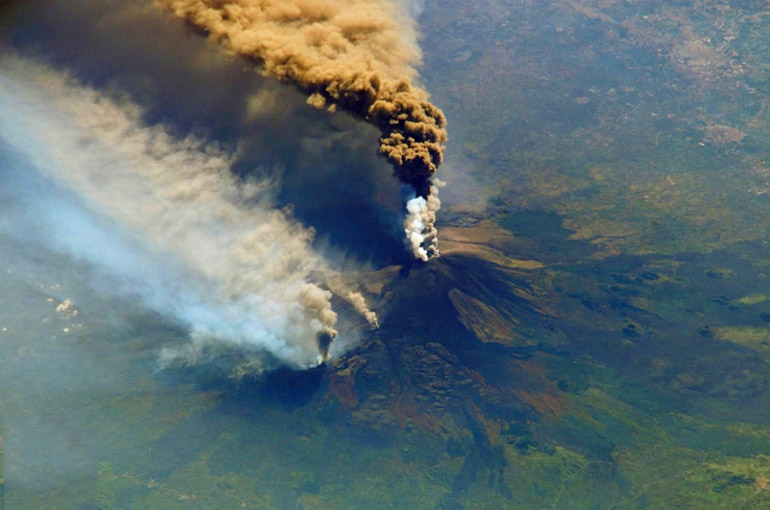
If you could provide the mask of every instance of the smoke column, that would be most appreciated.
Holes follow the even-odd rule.
[[[330,304],[331,292],[320,286],[328,269],[310,247],[313,233],[272,205],[273,183],[265,181],[239,181],[230,172],[232,156],[195,138],[175,139],[161,126],[143,126],[139,107],[127,101],[116,101],[47,68],[6,54],[0,58],[0,141],[26,162],[17,186],[8,191],[22,206],[0,218],[0,228],[24,237],[37,230],[36,241],[57,252],[69,254],[103,270],[108,290],[139,299],[143,304],[188,326],[194,341],[183,349],[167,349],[162,356],[167,361],[200,362],[201,353],[215,351],[217,346],[243,348],[257,365],[265,351],[284,363],[298,367],[314,366],[327,356],[337,317]],[[54,196],[42,196],[44,189],[30,181],[32,174],[54,183],[62,191]]]
[[[441,163],[446,135],[446,121],[442,112],[428,101],[428,93],[413,83],[421,56],[415,41],[414,22],[387,0],[155,0],[158,4],[205,31],[232,52],[262,65],[266,73],[284,82],[293,84],[309,95],[308,102],[318,108],[326,107],[331,111],[340,108],[376,126],[381,132],[379,152],[393,165],[395,177],[414,188],[416,196],[409,204],[409,216],[405,224],[407,240],[417,258],[425,260],[438,255],[434,215],[440,206],[436,190],[430,179]]]

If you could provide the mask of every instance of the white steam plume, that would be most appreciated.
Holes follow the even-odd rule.
[[[407,215],[404,222],[404,228],[407,240],[416,258],[425,261],[439,256],[437,230],[435,226],[436,214],[441,205],[438,196],[438,189],[437,185],[431,185],[427,199],[419,196],[411,199],[407,202]]]
[[[303,367],[315,365],[328,354],[328,343],[335,335],[336,315],[330,304],[331,292],[320,287],[311,277],[326,271],[323,261],[309,248],[314,233],[271,205],[272,183],[264,181],[240,181],[231,175],[232,157],[216,147],[193,138],[175,139],[161,126],[148,127],[141,123],[139,108],[127,101],[116,102],[47,68],[7,54],[0,58],[0,139],[28,162],[29,169],[56,183],[75,199],[47,201],[31,192],[27,198],[41,211],[35,217],[42,233],[37,241],[56,251],[68,253],[106,270],[113,291],[139,298],[144,305],[186,324],[192,333],[193,345],[179,351],[165,350],[162,358],[168,361],[200,352],[199,346],[242,346],[255,357],[265,350],[289,365]]]

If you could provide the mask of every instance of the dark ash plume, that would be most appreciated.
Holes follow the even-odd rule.
[[[416,75],[415,67],[420,61],[420,53],[415,42],[413,22],[387,0],[155,0],[195,26],[204,30],[233,53],[263,65],[265,72],[283,82],[291,83],[309,95],[307,103],[333,111],[339,108],[376,126],[381,132],[379,152],[391,163],[398,179],[414,188],[416,197],[432,203],[429,213],[421,214],[425,221],[422,236],[431,240],[430,246],[420,246],[414,255],[424,260],[437,255],[434,221],[439,202],[430,179],[442,161],[446,132],[446,120],[441,110],[429,102],[427,92],[412,82]],[[415,236],[407,240],[413,246]]]

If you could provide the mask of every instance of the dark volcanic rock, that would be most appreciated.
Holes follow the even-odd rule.
[[[526,283],[486,262],[466,257],[448,257],[406,268],[382,289],[389,308],[383,316],[382,326],[376,334],[349,355],[330,364],[325,383],[324,405],[336,405],[343,418],[355,426],[384,431],[413,426],[448,437],[463,437],[472,434],[477,444],[490,445],[511,421],[543,411],[548,412],[565,406],[558,404],[560,391],[529,363],[526,348],[517,348],[514,341],[506,344],[482,342],[459,316],[457,306],[450,297],[460,294],[478,308],[483,307],[502,317],[515,318],[515,324],[533,328],[549,321],[526,296]],[[549,402],[544,408],[539,401]],[[517,335],[512,329],[511,339]]]

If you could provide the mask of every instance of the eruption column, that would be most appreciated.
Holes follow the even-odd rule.
[[[439,254],[436,245],[435,213],[441,206],[431,178],[442,161],[446,132],[446,121],[442,111],[428,101],[428,93],[413,83],[421,56],[415,41],[414,22],[386,0],[157,0],[155,1],[194,25],[204,30],[233,53],[261,64],[265,72],[283,82],[293,84],[308,95],[308,103],[320,108],[327,107],[331,112],[339,108],[376,126],[381,132],[379,153],[391,163],[398,179],[414,188],[417,202],[411,202],[405,230],[416,257],[426,260]]]

